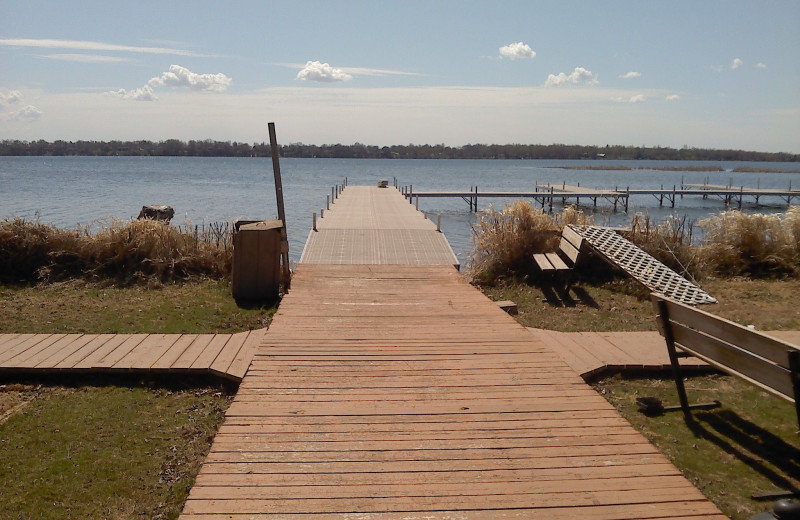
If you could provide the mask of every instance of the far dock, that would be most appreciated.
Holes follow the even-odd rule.
[[[622,189],[617,186],[612,189],[600,189],[562,184],[536,184],[532,190],[500,191],[479,191],[477,186],[471,187],[469,191],[414,191],[412,185],[399,188],[407,199],[418,202],[419,198],[460,198],[469,204],[470,211],[477,212],[479,198],[497,198],[501,199],[524,198],[532,199],[544,210],[546,206],[551,213],[554,202],[560,199],[562,204],[573,203],[579,206],[581,199],[589,199],[596,208],[599,200],[604,200],[613,206],[614,211],[623,208],[627,213],[631,196],[642,195],[653,195],[659,202],[659,206],[664,206],[665,202],[674,208],[677,200],[685,196],[716,197],[723,201],[726,206],[735,205],[741,209],[746,200],[751,199],[755,205],[761,204],[761,198],[778,198],[788,206],[796,198],[800,198],[800,189],[792,189],[791,183],[787,189],[783,189],[707,184],[687,184],[675,185],[671,188],[635,188],[626,187]]]

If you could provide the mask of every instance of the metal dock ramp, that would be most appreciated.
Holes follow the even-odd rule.
[[[568,226],[577,233],[600,255],[609,262],[622,269],[629,275],[653,292],[657,292],[680,302],[693,305],[712,303],[717,303],[716,299],[644,251],[609,228],[593,226],[578,226],[572,225]]]

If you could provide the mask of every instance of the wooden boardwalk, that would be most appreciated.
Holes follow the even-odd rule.
[[[243,378],[259,345],[263,341],[264,329],[232,334],[0,334],[0,375],[31,373],[162,373],[210,374],[238,381]]]
[[[532,518],[565,519],[725,518],[699,491],[550,348],[472,287],[449,266],[345,265],[299,264],[290,291],[282,303],[202,467],[181,516],[183,520],[235,520],[285,518],[432,519]]]

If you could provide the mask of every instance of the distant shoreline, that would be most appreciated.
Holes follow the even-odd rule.
[[[637,160],[767,162],[800,162],[800,154],[692,148],[637,147],[616,145],[594,146],[555,144],[546,145],[530,144],[469,144],[461,146],[433,145],[407,145],[377,146],[358,143],[349,145],[337,144],[309,145],[301,143],[279,145],[280,156],[286,158],[398,159],[453,159],[626,161]],[[270,145],[264,142],[251,144],[227,141],[183,141],[171,139],[164,141],[43,141],[0,140],[0,156],[143,156],[190,157],[271,157]],[[612,169],[605,166],[590,169]]]
[[[555,169],[583,170],[588,171],[626,171],[641,170],[698,172],[726,172],[726,169],[716,166],[687,166],[683,167],[679,166],[661,167],[657,166],[641,167],[633,167],[621,165],[590,165],[586,166],[546,166],[546,168]],[[800,173],[800,169],[791,170],[787,169],[776,169],[763,167],[741,167],[730,170],[730,172],[737,173]]]

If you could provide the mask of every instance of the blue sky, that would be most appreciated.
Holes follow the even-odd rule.
[[[161,1],[156,2],[0,0],[0,139],[211,139],[256,142],[267,141],[266,122],[276,122],[280,142],[394,144],[549,143],[711,147],[800,153],[800,3],[796,1],[561,1],[557,2],[381,1]]]

